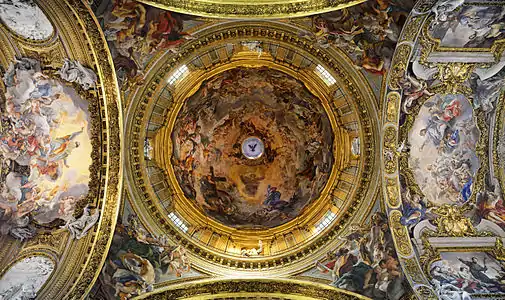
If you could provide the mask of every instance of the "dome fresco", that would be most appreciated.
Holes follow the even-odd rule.
[[[319,196],[329,177],[333,160],[332,148],[333,140],[330,122],[319,99],[310,93],[301,82],[282,72],[266,68],[253,69],[235,68],[219,74],[204,82],[199,90],[186,100],[176,120],[172,136],[173,148],[172,164],[179,183],[186,197],[193,200],[206,214],[228,226],[237,227],[274,227],[292,220],[306,205]],[[264,154],[251,160],[243,153],[242,146],[252,137],[257,137],[259,141],[246,146],[264,148]]]

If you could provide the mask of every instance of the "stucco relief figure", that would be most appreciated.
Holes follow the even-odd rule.
[[[247,257],[256,256],[260,255],[263,251],[263,242],[260,240],[258,243],[258,248],[254,248],[248,249],[245,248],[241,250],[241,255]]]
[[[166,236],[154,236],[142,227],[136,215],[130,214],[127,218],[127,222],[118,224],[114,235],[113,240],[108,256],[108,261],[102,270],[100,280],[105,287],[105,292],[108,296],[108,299],[128,299],[152,290],[154,284],[162,281],[178,279],[180,277],[194,276],[195,272],[191,270],[191,264],[183,246],[179,245],[174,246],[170,245]]]
[[[505,37],[505,9],[501,6],[485,6],[471,5],[457,6],[461,8],[455,10],[451,8],[465,1],[459,0],[448,0],[443,2],[448,2],[450,6],[443,6],[444,9],[452,9],[450,14],[446,14],[444,19],[433,23],[431,27],[431,33],[433,37],[441,40],[441,46],[446,47],[490,48],[495,41]]]
[[[489,114],[495,108],[497,100],[500,96],[504,89],[505,81],[504,79],[505,75],[505,69],[502,69],[492,77],[482,80],[480,76],[476,74],[472,74],[469,80],[469,85],[473,92],[472,103],[475,109],[481,109]]]
[[[172,162],[176,176],[185,196],[211,217],[228,226],[273,227],[287,222],[296,217],[306,204],[318,197],[329,177],[333,160],[331,148],[333,143],[330,122],[320,102],[299,82],[286,74],[267,68],[254,69],[238,68],[219,74],[205,82],[199,90],[185,102],[176,120],[172,134],[173,150]],[[261,155],[248,158],[243,152],[242,144],[251,137],[257,137],[263,144]]]
[[[73,217],[69,220],[67,222],[62,228],[67,228],[70,233],[72,238],[76,239],[80,239],[85,236],[90,229],[95,225],[99,218],[99,211],[97,210],[91,215],[89,206],[86,206],[82,215],[77,219]]]
[[[430,269],[430,276],[433,283],[437,286],[451,285],[452,290],[462,295],[465,293],[471,294],[488,293],[505,293],[505,286],[502,279],[503,270],[499,262],[487,254],[482,252],[441,252],[442,260],[433,263]]]
[[[340,238],[346,241],[342,247],[328,254],[324,261],[317,261],[314,271],[303,274],[311,276],[320,277],[312,272],[319,272],[327,276],[321,277],[331,279],[333,286],[362,294],[373,299],[399,299],[405,294],[404,279],[395,250],[385,215],[376,211],[371,217],[370,223],[365,226],[355,226],[347,236]]]
[[[21,58],[10,66],[3,78],[6,86],[6,101],[1,109],[2,117],[2,129],[0,133],[0,151],[3,167],[0,177],[1,188],[0,205],[0,225],[2,234],[9,234],[19,239],[31,238],[35,233],[30,223],[49,224],[58,220],[67,221],[71,219],[77,202],[83,200],[88,193],[89,167],[91,163],[91,145],[88,131],[89,117],[87,102],[82,99],[71,89],[41,73],[40,62],[29,58]]]
[[[300,35],[315,41],[323,48],[333,45],[348,53],[355,63],[356,67],[375,74],[383,74],[389,67],[391,58],[402,27],[414,3],[413,1],[392,1],[374,0],[348,8],[315,16],[312,21],[313,33],[301,33]]]
[[[69,82],[75,82],[83,87],[83,89],[87,90],[96,86],[97,77],[96,74],[90,69],[85,67],[78,61],[74,61],[66,59],[63,66],[58,72],[62,79]]]
[[[475,150],[480,133],[476,126],[471,105],[462,95],[451,95],[443,96],[435,95],[425,102],[419,113],[409,134],[409,141],[411,148],[409,162],[417,182],[426,197],[426,200],[435,204],[442,204],[446,203],[463,204],[468,200],[472,192],[472,187],[475,174],[480,165]]]
[[[426,82],[422,80],[415,78],[413,74],[406,73],[404,78],[398,82],[403,90],[403,94],[402,105],[401,107],[403,112],[410,115],[410,109],[413,105],[417,104],[417,102],[421,97],[425,96],[429,97],[435,94],[429,91],[428,90],[428,86]]]

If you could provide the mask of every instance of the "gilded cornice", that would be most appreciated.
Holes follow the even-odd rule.
[[[326,284],[315,283],[291,279],[238,279],[224,280],[209,279],[195,282],[174,285],[138,296],[133,299],[205,299],[204,297],[208,295],[212,295],[212,299],[240,297],[242,295],[271,298],[281,294],[284,299],[338,299],[342,300],[361,299],[370,299],[361,295],[341,289],[335,288]]]
[[[141,2],[167,10],[188,14],[207,17],[235,19],[271,19],[300,17],[342,9],[351,6],[364,2],[366,0],[308,0],[304,1],[288,0],[259,0],[255,1],[237,0],[210,0],[155,0],[151,1],[147,0],[141,0]]]

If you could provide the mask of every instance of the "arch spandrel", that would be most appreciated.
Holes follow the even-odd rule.
[[[3,82],[0,86],[2,93],[2,140],[6,141],[2,154],[2,225],[0,274],[7,276],[9,268],[17,262],[39,256],[49,257],[54,264],[54,269],[41,288],[35,293],[39,299],[79,298],[86,294],[95,280],[107,252],[115,225],[120,201],[121,177],[121,164],[120,141],[122,121],[119,109],[121,105],[114,71],[104,38],[91,12],[85,4],[79,1],[45,1],[37,4],[55,29],[48,39],[34,41],[16,35],[4,26],[0,26],[0,43],[3,51],[1,57]],[[21,293],[30,293],[29,288]]]

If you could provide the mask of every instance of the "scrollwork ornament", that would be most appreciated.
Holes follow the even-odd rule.
[[[398,254],[405,257],[410,255],[413,251],[412,247],[410,243],[410,239],[409,234],[406,228],[400,222],[401,216],[402,218],[402,213],[398,210],[394,210],[390,212],[389,218],[389,222],[392,232],[392,234],[396,242],[396,247]]]
[[[423,235],[421,239],[422,240],[423,248],[423,252],[420,257],[420,264],[424,266],[426,275],[427,274],[429,274],[429,269],[432,262],[437,261],[442,259],[439,252],[434,248],[431,245],[428,240],[428,235]]]
[[[416,37],[421,28],[422,28],[421,25],[425,18],[425,17],[421,16],[417,16],[415,17],[411,17],[410,22],[407,23],[403,30],[403,34],[400,41],[402,42],[407,41],[413,41]]]
[[[504,261],[505,261],[505,248],[503,244],[503,242],[501,238],[496,238],[495,246],[494,247],[491,252],[494,257],[499,260]]]
[[[438,215],[432,222],[437,226],[437,235],[442,236],[458,237],[471,236],[475,236],[478,234],[475,228],[470,219],[463,214],[462,208],[454,205],[445,204],[441,206],[433,208],[432,212]]]
[[[449,94],[454,94],[460,92],[463,94],[468,95],[472,93],[469,87],[463,85],[463,83],[467,81],[475,69],[476,65],[472,63],[463,63],[457,62],[455,63],[437,63],[438,73],[434,76],[441,81],[444,88],[442,93]]]
[[[398,164],[397,158],[398,154],[396,144],[396,140],[397,132],[394,127],[386,127],[384,135],[383,153],[384,161],[384,168],[387,173],[392,174],[396,172]]]
[[[397,92],[389,92],[387,96],[387,106],[386,117],[388,122],[395,122],[397,118],[399,106],[401,98],[400,94]]]
[[[440,299],[438,297],[433,290],[427,286],[421,285],[422,286],[418,286],[415,290],[420,297],[421,295],[421,299],[432,300],[436,300]]]
[[[422,270],[418,263],[415,259],[411,258],[409,259],[405,259],[403,262],[403,267],[404,273],[408,275],[410,277],[411,281],[418,284],[419,283],[423,283],[426,281]]]
[[[398,186],[395,179],[388,178],[387,180],[386,178],[386,192],[388,199],[388,203],[390,207],[395,208],[399,207],[401,203],[400,204],[400,199],[398,191]]]
[[[394,58],[389,77],[389,85],[392,89],[396,90],[400,89],[399,82],[404,76],[412,50],[412,46],[408,44],[401,44],[396,49]]]

